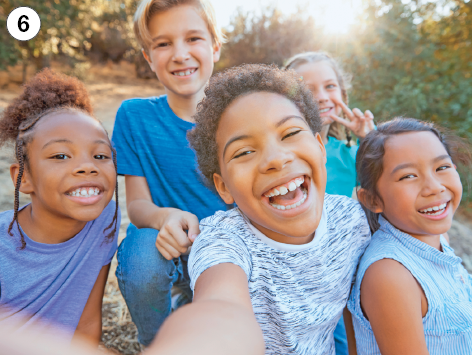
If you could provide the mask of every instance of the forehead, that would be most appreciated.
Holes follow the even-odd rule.
[[[53,138],[67,138],[73,141],[86,139],[95,139],[99,138],[108,140],[107,133],[98,121],[84,113],[76,112],[60,112],[48,115],[40,119],[36,124],[34,128],[34,139],[33,141],[38,143],[45,142]]]
[[[257,131],[260,135],[269,128],[274,128],[276,123],[287,116],[294,115],[303,117],[295,104],[284,96],[279,94],[266,92],[255,92],[239,97],[229,105],[223,113],[220,120],[217,133],[217,137],[228,137],[237,134],[242,134],[248,131]]]
[[[310,63],[306,63],[299,66],[295,70],[302,75],[304,80],[307,84],[320,83],[330,80],[334,80],[337,81],[337,77],[335,72],[331,65],[327,61],[323,60],[318,62]]]
[[[207,23],[201,16],[201,11],[196,6],[190,5],[179,5],[167,10],[158,12],[151,17],[148,26],[149,32],[152,38],[157,36],[164,35],[168,36],[187,32],[193,30],[198,30],[210,35]]]
[[[428,131],[422,132],[410,132],[396,135],[389,137],[385,143],[384,165],[396,165],[402,163],[425,161],[430,161],[435,158],[448,153],[437,136],[433,133]]]

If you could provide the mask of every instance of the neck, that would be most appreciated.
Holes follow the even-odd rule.
[[[323,145],[324,144],[326,145],[328,142],[328,133],[330,126],[328,123],[327,125],[323,125],[320,132],[320,135],[323,141]]]
[[[203,99],[204,95],[204,87],[199,92],[193,95],[185,96],[178,95],[166,89],[168,103],[173,112],[180,118],[186,121],[190,122],[194,122],[193,116],[196,112],[196,108],[198,103]]]
[[[417,239],[426,244],[438,250],[442,251],[440,241],[440,235],[419,235],[407,233],[409,234],[416,239]]]
[[[47,244],[58,244],[66,241],[70,239],[80,232],[85,226],[87,222],[79,221],[61,216],[55,215],[44,209],[40,208],[34,208],[34,203],[32,203],[19,212],[18,219],[20,226],[29,238],[37,242]]]

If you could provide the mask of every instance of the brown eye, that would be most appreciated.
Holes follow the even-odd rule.
[[[295,135],[299,133],[300,132],[302,131],[300,130],[296,131],[295,131],[288,134],[283,137],[282,140],[283,140],[290,137]]]
[[[62,160],[69,159],[69,157],[67,155],[63,154],[57,154],[51,157],[53,159]]]

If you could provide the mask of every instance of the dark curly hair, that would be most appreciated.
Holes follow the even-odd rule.
[[[7,143],[15,143],[15,157],[20,166],[15,188],[14,215],[8,229],[9,235],[13,236],[11,231],[16,220],[21,239],[21,249],[25,249],[26,243],[18,222],[19,198],[19,190],[25,166],[28,166],[27,144],[33,139],[35,125],[41,118],[53,113],[68,112],[81,112],[93,118],[93,109],[85,86],[78,79],[58,73],[46,68],[34,76],[29,82],[25,84],[23,93],[6,108],[0,117],[0,148]],[[118,198],[118,185],[116,180],[115,194],[116,202],[115,214],[112,221],[105,231],[114,226],[113,230],[105,237],[109,242],[117,230]],[[113,152],[113,160],[116,170],[116,152],[109,144]]]
[[[213,185],[213,173],[220,173],[220,168],[218,160],[218,149],[216,141],[216,134],[221,116],[230,104],[239,97],[256,92],[267,92],[279,94],[287,98],[294,103],[307,122],[313,133],[321,132],[321,121],[319,116],[318,107],[311,94],[295,71],[279,69],[276,65],[252,64],[247,64],[230,68],[213,76],[205,90],[205,98],[198,104],[196,113],[194,117],[196,125],[187,135],[190,145],[196,152],[199,169],[210,184]]]

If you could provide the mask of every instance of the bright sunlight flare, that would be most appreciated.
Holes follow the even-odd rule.
[[[239,6],[244,11],[256,11],[264,7],[271,5],[275,5],[286,14],[295,12],[298,8],[307,9],[308,13],[315,19],[316,23],[324,28],[326,33],[335,34],[346,34],[349,30],[350,26],[355,22],[357,17],[362,12],[362,0],[294,0],[290,1],[284,0],[211,0],[215,8],[218,24],[223,27],[227,27],[229,25],[231,18],[235,13]]]

